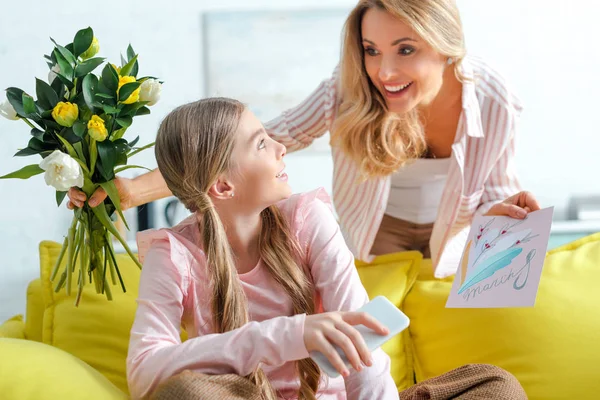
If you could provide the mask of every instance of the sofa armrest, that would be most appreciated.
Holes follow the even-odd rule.
[[[25,339],[25,325],[23,321],[23,315],[16,315],[3,323],[0,327],[0,338]]]

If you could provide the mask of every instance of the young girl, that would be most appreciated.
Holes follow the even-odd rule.
[[[138,250],[143,264],[136,317],[132,328],[127,365],[129,387],[133,398],[178,399],[316,399],[398,399],[399,395],[389,372],[389,357],[380,349],[370,353],[354,326],[360,323],[383,335],[387,329],[367,314],[353,312],[369,300],[354,267],[353,255],[347,247],[331,210],[329,198],[323,190],[291,196],[284,165],[285,147],[269,137],[256,117],[236,100],[217,98],[203,100],[179,107],[168,115],[159,128],[155,149],[159,168],[169,188],[194,214],[173,228],[139,233]],[[506,372],[492,366],[467,366],[402,393],[402,399],[415,399],[428,393],[464,395],[473,391],[475,397],[481,394],[481,385],[499,398],[520,399],[524,396],[502,397],[508,390],[523,393],[517,381]],[[325,379],[309,356],[312,351],[321,351],[343,376],[335,379]],[[334,348],[334,344],[342,349],[353,366],[347,370]],[[183,324],[190,339],[181,343],[180,328]]]
[[[128,363],[128,379],[133,398],[145,398],[163,381],[185,370],[211,375],[234,374],[246,377],[258,387],[266,399],[299,397],[312,400],[317,392],[323,399],[398,398],[398,392],[389,373],[389,359],[380,349],[370,354],[354,325],[363,324],[384,335],[387,329],[369,315],[353,312],[367,302],[368,298],[354,267],[353,256],[345,244],[324,190],[292,196],[284,168],[285,147],[269,137],[256,117],[239,102],[227,99],[207,99],[179,107],[162,121],[156,140],[156,155],[159,168],[170,189],[194,214],[172,229],[139,233],[139,256],[143,262],[136,318],[132,329]],[[344,378],[322,380],[317,366],[308,356],[311,351],[323,352]],[[333,343],[342,348],[353,365],[353,372],[348,371],[333,348]],[[190,339],[181,344],[179,328],[183,323]]]

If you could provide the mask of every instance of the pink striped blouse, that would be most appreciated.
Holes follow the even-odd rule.
[[[462,101],[463,107],[452,149],[450,169],[430,241],[432,260],[437,278],[455,274],[463,250],[471,221],[475,213],[484,213],[494,204],[518,192],[520,188],[516,172],[514,155],[516,126],[522,109],[520,101],[501,75],[480,59],[468,55],[459,67],[468,80],[463,84]],[[370,250],[386,209],[391,185],[391,177],[375,178],[358,184],[359,168],[338,148],[332,147],[333,165],[333,200],[344,237],[356,258],[367,261],[373,260]],[[290,152],[308,147],[312,141],[326,133],[334,122],[339,96],[338,80],[340,68],[336,68],[332,77],[324,81],[305,101],[264,125],[270,135],[287,147]]]

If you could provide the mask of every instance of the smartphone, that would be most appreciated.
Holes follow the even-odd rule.
[[[356,311],[361,312],[365,312],[372,316],[389,329],[389,334],[384,336],[378,334],[369,328],[361,324],[355,327],[362,336],[368,348],[371,352],[375,350],[408,327],[410,323],[409,318],[399,309],[384,296],[377,296],[368,303]],[[335,378],[341,375],[321,352],[311,352],[310,357],[315,361],[322,371],[326,373],[329,377]],[[352,369],[351,365],[342,349],[334,345],[334,346],[347,368]]]

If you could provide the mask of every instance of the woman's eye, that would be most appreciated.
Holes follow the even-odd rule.
[[[370,47],[368,47],[364,49],[365,53],[366,53],[370,56],[377,56],[378,54],[377,50],[374,49]]]
[[[399,53],[404,56],[412,54],[415,50],[413,47],[407,46],[405,47],[400,48]]]
[[[265,139],[262,139],[259,141],[258,148],[260,150],[266,147],[265,144]]]

